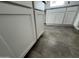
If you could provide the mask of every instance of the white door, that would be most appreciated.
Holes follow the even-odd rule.
[[[68,24],[72,25],[74,20],[76,20],[74,18],[76,14],[76,12],[66,12],[63,24]]]
[[[64,13],[56,13],[55,16],[55,22],[53,23],[58,24],[62,24],[63,19],[64,15]]]
[[[60,13],[62,12],[58,13],[54,12],[56,13],[48,13],[46,16],[46,23],[49,24],[62,24],[63,19],[64,15],[64,13]]]
[[[50,25],[57,24],[62,24],[64,16],[64,14],[66,10],[66,8],[62,8],[58,9],[54,9],[48,10],[46,12],[46,24]]]
[[[46,13],[46,24],[54,24],[55,22],[55,13]]]

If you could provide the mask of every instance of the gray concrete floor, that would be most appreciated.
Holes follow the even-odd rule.
[[[32,48],[27,56],[29,58],[66,58],[75,57],[79,57],[79,32],[74,29],[75,28],[65,27],[45,27],[45,32],[44,32],[42,37],[41,37],[33,48]]]

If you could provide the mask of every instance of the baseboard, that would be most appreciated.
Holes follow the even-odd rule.
[[[48,23],[44,25],[49,26],[57,26],[64,27],[62,26],[67,27],[73,27],[73,25],[69,24],[54,24]]]

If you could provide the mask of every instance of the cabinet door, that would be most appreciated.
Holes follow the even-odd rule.
[[[74,20],[76,20],[74,18],[76,14],[76,12],[66,12],[63,24],[68,24],[72,25]]]
[[[66,8],[61,8],[59,9],[55,9],[47,10],[46,13],[46,24],[50,25],[57,24],[62,24],[63,18],[64,18],[64,14],[66,10]]]
[[[55,16],[55,22],[53,23],[58,24],[62,24],[63,19],[64,15],[64,13],[56,13]]]
[[[49,25],[50,24],[54,24],[55,22],[55,13],[46,13],[46,24]]]
[[[78,10],[78,6],[74,6],[76,7],[67,7],[67,12],[69,11],[72,12],[70,11],[75,12]]]
[[[36,22],[37,34],[37,38],[41,37],[40,36],[44,31],[44,12],[35,10]]]
[[[46,16],[46,23],[49,24],[62,24],[63,19],[64,15],[64,13],[48,13]]]

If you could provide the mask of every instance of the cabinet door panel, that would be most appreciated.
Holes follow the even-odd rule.
[[[70,11],[76,12],[78,10],[78,6],[74,7],[67,7],[67,11],[69,11],[72,12]]]
[[[58,13],[48,13],[46,16],[46,23],[49,24],[62,24],[63,19],[64,15],[64,13],[60,13],[62,12]]]
[[[33,17],[33,12],[30,8],[30,11],[29,9],[30,13],[28,12],[27,14],[1,14],[0,17],[0,34],[4,39],[2,40],[6,40],[5,41],[8,45],[10,49],[12,52],[12,54],[16,55],[14,56],[9,56],[12,57],[24,57],[24,56],[29,50],[35,42],[36,40],[35,29]],[[2,55],[5,56],[5,55],[6,54]],[[6,49],[5,51],[7,51]]]
[[[56,12],[55,17],[56,22],[54,23],[58,24],[62,24],[63,19],[64,15],[64,13],[57,13]]]
[[[0,15],[0,34],[6,39],[4,39],[8,44],[11,49],[16,56],[17,57],[23,56],[22,57],[24,56],[22,54],[26,53],[27,52],[28,52],[29,47],[31,47],[34,43],[36,41],[34,37],[34,35],[33,26],[31,25],[33,25],[31,17],[31,15],[27,14],[29,15]]]
[[[47,13],[46,16],[46,22],[47,24],[51,24],[55,23],[55,13]]]
[[[73,24],[73,21],[76,14],[76,12],[66,12],[65,19],[64,17],[64,22],[62,23],[67,24]]]

